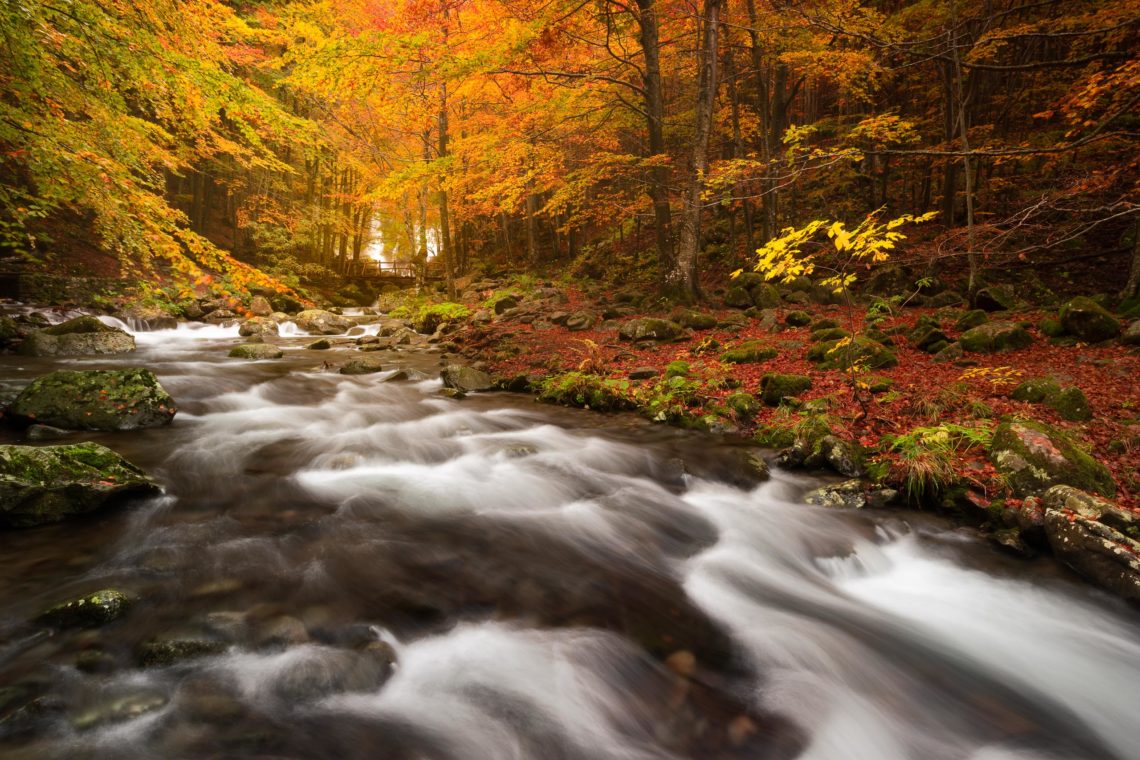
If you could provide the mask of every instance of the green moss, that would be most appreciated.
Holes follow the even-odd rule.
[[[49,335],[56,336],[87,333],[118,332],[117,328],[110,327],[93,316],[81,316],[50,327],[43,328],[42,332]]]
[[[1016,323],[999,321],[987,323],[971,329],[961,335],[959,342],[964,350],[977,353],[990,353],[1010,351],[1026,347],[1032,344],[1032,338],[1026,330]]]
[[[848,331],[838,327],[813,329],[812,334],[812,341],[817,342],[838,340],[843,338],[850,337],[850,333]]]
[[[683,310],[673,314],[673,320],[682,326],[697,330],[705,330],[714,328],[718,322],[714,315],[690,310]]]
[[[792,446],[795,440],[795,433],[791,428],[777,425],[759,427],[754,435],[753,440],[760,445],[768,448],[781,449]]]
[[[783,403],[785,399],[797,397],[812,387],[812,380],[805,375],[769,373],[762,377],[760,383],[760,398],[766,405],[777,406]]]
[[[808,326],[812,321],[812,317],[807,311],[791,311],[786,315],[784,320],[786,324],[793,327]]]
[[[73,430],[125,430],[169,424],[176,412],[174,401],[161,386],[153,373],[144,368],[123,370],[58,371],[39,377],[20,393],[9,409],[9,414],[15,419],[29,424],[38,423]]]
[[[461,304],[452,302],[443,302],[422,307],[417,313],[414,319],[415,328],[418,332],[426,334],[435,332],[444,322],[456,322],[470,317],[471,313],[467,307]]]
[[[1041,403],[1048,397],[1060,392],[1060,386],[1056,381],[1050,378],[1034,378],[1022,382],[1012,391],[1011,396],[1014,400],[1032,403]]]
[[[1039,493],[1055,485],[1067,485],[1108,496],[1115,496],[1116,488],[1110,470],[1083,450],[1072,438],[1062,431],[1037,421],[1024,420],[1002,423],[995,431],[990,449],[990,458],[1016,494],[1024,495]]]
[[[138,650],[138,662],[144,667],[164,667],[183,661],[223,653],[226,649],[226,645],[221,642],[197,639],[172,639],[170,640],[154,640],[144,643]]]
[[[751,420],[760,411],[761,405],[754,395],[744,392],[732,393],[724,399],[724,405],[736,418],[744,421]]]
[[[760,341],[748,341],[722,353],[721,358],[724,362],[741,364],[746,363],[760,363],[774,358],[779,354],[778,350],[767,345]]]
[[[857,335],[854,339],[827,341],[815,344],[807,353],[807,358],[825,368],[849,370],[853,365],[869,369],[881,369],[895,366],[899,363],[893,352],[877,341]]]
[[[988,321],[988,315],[983,309],[975,309],[967,312],[957,319],[954,326],[957,331],[965,331],[984,324]]]
[[[687,377],[690,372],[690,363],[678,360],[669,363],[666,368],[665,373],[665,378],[680,377]]]
[[[79,598],[65,602],[47,609],[35,618],[37,622],[57,628],[89,628],[98,627],[114,621],[126,613],[132,604],[131,598],[122,591],[115,589],[103,589]]]
[[[1097,343],[1117,337],[1120,333],[1120,323],[1113,315],[1092,299],[1085,297],[1075,297],[1062,306],[1059,313],[1060,322],[1065,332],[1089,343]]]
[[[539,400],[571,406],[583,407],[601,411],[611,411],[632,410],[636,408],[636,404],[632,397],[630,381],[609,378],[575,371],[552,376],[542,380],[538,387]]]
[[[1092,419],[1092,413],[1087,398],[1079,387],[1071,386],[1045,397],[1045,405],[1051,408],[1067,421],[1086,421]]]
[[[1039,328],[1044,335],[1051,338],[1061,337],[1064,333],[1064,329],[1059,319],[1047,318],[1041,321]]]

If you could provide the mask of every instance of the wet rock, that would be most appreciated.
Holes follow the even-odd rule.
[[[83,316],[29,333],[19,348],[21,354],[33,356],[65,356],[126,353],[135,350],[135,338],[119,328],[106,325],[93,316]]]
[[[970,329],[960,336],[959,343],[964,351],[978,353],[992,353],[1016,350],[1031,345],[1032,337],[1022,326],[1014,322],[1002,321],[995,321],[986,323]]]
[[[721,357],[722,361],[730,363],[760,363],[775,358],[779,354],[778,350],[760,341],[753,340],[745,342],[722,353]]]
[[[782,451],[778,458],[778,462],[785,467],[820,468],[828,468],[849,478],[861,477],[863,473],[863,452],[857,443],[841,439],[834,435],[824,423],[817,421],[803,426],[798,430],[792,446]]]
[[[641,341],[652,341],[663,342],[675,340],[685,335],[684,327],[672,321],[654,318],[638,318],[626,322],[619,328],[619,335],[622,339],[636,342]]]
[[[188,660],[219,654],[225,651],[227,647],[226,643],[203,639],[165,639],[148,641],[141,645],[137,652],[137,662],[143,667],[165,667]]]
[[[74,516],[94,511],[126,496],[156,493],[160,489],[146,474],[111,450],[96,443],[36,447],[0,444],[0,527],[29,527],[61,521]]]
[[[85,731],[107,725],[125,722],[165,707],[169,699],[160,692],[144,687],[128,689],[127,693],[116,693],[105,695],[95,704],[74,714],[71,719],[72,725],[76,730]]]
[[[239,335],[245,337],[257,336],[264,337],[275,337],[279,335],[279,328],[277,322],[265,316],[259,317],[255,316],[243,322],[239,328]]]
[[[790,374],[768,373],[761,378],[760,385],[760,399],[769,406],[779,406],[785,399],[796,397],[813,387],[810,377],[804,375]]]
[[[1137,523],[1132,513],[1104,500],[1065,485],[1048,489],[1043,498],[1045,533],[1051,548],[1056,556],[1079,573],[1105,588],[1132,602],[1140,602],[1140,542],[1136,541]]]
[[[379,357],[366,356],[351,359],[341,366],[339,372],[346,375],[356,375],[371,374],[384,371],[385,367],[385,362]]]
[[[741,466],[741,473],[748,486],[753,486],[759,483],[765,482],[770,479],[770,469],[767,461],[760,453],[753,451],[740,451],[737,456]]]
[[[1090,298],[1081,296],[1074,298],[1062,306],[1059,312],[1060,321],[1065,333],[1088,343],[1097,343],[1115,338],[1121,334],[1120,322],[1109,312]]]
[[[145,369],[116,370],[58,371],[39,377],[22,391],[7,411],[11,417],[27,424],[37,423],[73,430],[129,430],[169,425],[177,410],[173,400],[162,387],[153,373]]]
[[[205,321],[216,324],[222,324],[233,323],[239,319],[239,315],[230,309],[222,308],[210,312],[204,317]]]
[[[442,387],[437,392],[438,396],[455,400],[460,400],[466,397],[466,393],[456,388]]]
[[[293,320],[299,328],[311,334],[324,335],[335,335],[344,333],[353,325],[349,320],[325,310],[315,309],[301,311]]]
[[[305,624],[295,616],[281,615],[267,621],[259,627],[257,637],[258,646],[294,646],[308,642],[310,638]]]
[[[269,317],[273,312],[272,304],[263,296],[257,295],[251,298],[248,311],[256,317]]]
[[[282,358],[284,354],[283,350],[275,345],[262,343],[251,343],[238,344],[228,352],[228,357],[250,360],[269,360]]]
[[[41,441],[56,440],[67,437],[72,434],[72,431],[48,425],[36,424],[31,426],[24,432],[28,441]]]
[[[493,390],[495,385],[491,377],[486,373],[467,366],[453,364],[442,368],[440,375],[445,388],[454,389],[464,393]]]
[[[859,479],[851,479],[838,484],[821,487],[809,492],[804,498],[806,503],[823,507],[856,509],[869,508],[884,508],[898,501],[900,495],[897,490],[873,485]]]
[[[55,628],[66,629],[99,627],[110,623],[122,617],[132,605],[132,599],[125,593],[116,589],[104,589],[64,602],[47,609],[35,618],[35,622]]]
[[[327,350],[331,349],[332,345],[327,339],[320,339],[307,345],[306,348],[310,350]]]
[[[1115,495],[1115,484],[1107,468],[1082,450],[1063,432],[1040,422],[1026,420],[1002,423],[994,433],[989,454],[990,460],[1005,477],[1008,484],[1015,493],[1022,496],[1039,494],[1056,485],[1067,485],[1109,496]]]

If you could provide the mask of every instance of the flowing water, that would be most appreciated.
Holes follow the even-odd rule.
[[[751,490],[733,478],[732,442],[619,417],[552,408],[509,394],[440,399],[436,354],[388,353],[394,371],[352,378],[329,369],[352,350],[310,351],[298,330],[287,331],[285,360],[253,363],[225,358],[237,328],[186,327],[138,334],[134,355],[60,361],[0,356],[0,385],[9,393],[49,369],[147,366],[181,405],[171,428],[73,437],[104,442],[157,476],[166,493],[72,523],[0,535],[0,756],[18,758],[324,758],[472,759],[812,758],[821,760],[1135,758],[1140,734],[1140,616],[1052,566],[1004,558],[966,533],[914,513],[844,514],[796,503],[812,479],[783,473]],[[51,632],[26,622],[50,604],[104,587],[124,588],[139,598],[125,618],[95,631]],[[163,667],[140,667],[138,649],[155,638],[212,641],[217,652]],[[30,694],[40,697],[34,709],[16,710]]]

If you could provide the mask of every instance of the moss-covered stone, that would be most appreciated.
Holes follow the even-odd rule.
[[[774,309],[779,307],[782,301],[779,290],[773,285],[767,282],[763,282],[753,287],[749,288],[749,291],[755,306],[760,309]]]
[[[675,322],[685,327],[696,330],[706,330],[714,328],[717,323],[717,318],[712,314],[690,310],[681,310],[672,315]]]
[[[690,372],[690,365],[688,362],[679,360],[671,362],[666,366],[665,373],[665,378],[680,377],[687,377]]]
[[[991,286],[980,289],[976,294],[974,299],[976,307],[988,312],[1010,310],[1017,306],[1016,298],[1006,289],[1000,286]]]
[[[293,320],[298,327],[308,333],[318,335],[332,335],[344,333],[352,326],[351,322],[343,317],[324,310],[316,309],[300,311]]]
[[[37,423],[73,430],[126,430],[162,426],[170,423],[177,411],[174,401],[162,387],[153,373],[145,369],[116,370],[58,371],[39,377],[23,390],[7,411],[13,419],[29,424]]]
[[[965,351],[977,353],[992,353],[1016,350],[1032,345],[1032,338],[1026,330],[1016,323],[1004,321],[995,321],[986,323],[970,329],[961,335],[959,343]]]
[[[1088,343],[1096,343],[1116,338],[1120,333],[1120,322],[1104,308],[1088,297],[1075,297],[1061,307],[1059,317],[1064,332]]]
[[[988,321],[988,315],[983,309],[975,309],[967,312],[956,320],[954,326],[955,330],[960,331],[965,331],[984,324]]]
[[[1140,318],[1128,324],[1121,337],[1121,341],[1124,345],[1133,346],[1140,346]]]
[[[107,588],[56,605],[46,610],[36,617],[35,622],[57,628],[65,629],[74,628],[91,628],[103,626],[120,618],[128,611],[132,604],[132,598],[119,589]]]
[[[1049,396],[1059,393],[1061,389],[1059,384],[1051,378],[1032,378],[1022,382],[1012,391],[1011,396],[1014,400],[1032,403],[1041,403]]]
[[[723,299],[726,306],[742,309],[752,307],[754,304],[751,294],[745,288],[738,286],[734,286],[727,291]]]
[[[141,470],[104,446],[89,443],[38,447],[0,444],[0,527],[28,527],[60,521],[96,510],[121,497],[158,492],[158,486]]]
[[[928,353],[936,353],[949,344],[949,338],[936,324],[922,323],[910,332],[908,336],[914,347]]]
[[[743,392],[739,392],[728,395],[724,400],[725,407],[739,420],[750,420],[756,416],[760,410],[761,406],[759,402],[755,396],[749,393]]]
[[[284,354],[283,350],[275,345],[263,343],[244,343],[234,347],[229,351],[227,355],[232,358],[237,358],[249,360],[269,360],[282,358]]]
[[[857,336],[853,339],[827,341],[815,344],[807,353],[807,358],[824,368],[848,370],[853,366],[860,366],[871,369],[881,369],[896,366],[898,361],[894,353],[881,343],[862,336]]]
[[[761,285],[766,284],[766,280],[762,274],[755,272],[742,272],[732,280],[733,285],[741,287],[747,290],[751,290]]]
[[[636,342],[643,341],[655,341],[662,342],[676,340],[685,334],[684,328],[675,322],[668,320],[653,318],[638,318],[626,322],[619,328],[619,335],[622,339]]]
[[[1054,485],[1068,485],[1107,496],[1113,496],[1117,488],[1108,469],[1084,451],[1064,432],[1037,421],[1003,422],[994,433],[989,453],[990,459],[1016,494],[1023,496],[1040,494]]]
[[[864,381],[869,391],[873,394],[879,394],[888,392],[894,385],[894,381],[890,378],[878,376],[874,376],[868,378]]]
[[[373,356],[364,356],[350,359],[338,369],[340,374],[349,375],[357,375],[372,374],[384,371],[386,366],[384,362],[381,358]]]
[[[1064,329],[1059,319],[1047,318],[1041,321],[1038,327],[1045,336],[1052,338],[1056,338],[1064,335]]]
[[[769,406],[778,406],[787,398],[793,398],[798,396],[811,388],[812,384],[811,378],[805,375],[770,373],[762,377],[760,383],[760,399]]]
[[[787,325],[794,327],[800,327],[809,325],[812,321],[812,317],[808,312],[799,310],[786,313],[784,320]]]
[[[818,468],[828,468],[847,477],[860,477],[864,471],[864,454],[860,446],[855,442],[842,439],[832,433],[829,426],[821,419],[811,419],[797,427],[794,441],[791,446],[780,453],[778,460],[780,464],[787,467]]]
[[[848,337],[851,335],[848,331],[838,327],[831,327],[827,328],[813,329],[812,336],[812,341],[816,342],[833,341]]]
[[[748,341],[722,353],[721,358],[724,362],[740,364],[749,363],[760,363],[774,358],[779,354],[778,350],[760,341]]]
[[[203,639],[163,639],[149,641],[142,644],[137,651],[137,660],[142,667],[165,667],[187,660],[219,654],[225,651],[227,647],[223,642],[214,641]]]
[[[266,316],[255,316],[243,322],[239,327],[239,335],[245,337],[257,336],[266,337],[275,337],[279,335],[279,326],[274,320]]]
[[[1070,421],[1086,421],[1092,419],[1092,413],[1087,398],[1080,388],[1071,386],[1048,395],[1044,400],[1045,405],[1057,412],[1061,418]]]
[[[130,352],[135,349],[135,338],[119,328],[109,326],[92,316],[81,316],[56,325],[30,332],[19,348],[21,354],[33,356],[60,356],[114,354]]]
[[[326,339],[322,338],[307,345],[306,348],[313,350],[329,350],[333,345]]]

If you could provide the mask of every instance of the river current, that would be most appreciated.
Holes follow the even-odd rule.
[[[139,331],[133,355],[57,360],[0,356],[0,389],[8,394],[50,369],[143,366],[154,370],[181,410],[169,428],[67,438],[103,442],[153,474],[165,494],[63,525],[0,533],[0,717],[28,693],[41,696],[39,713],[0,723],[0,756],[7,758],[314,758],[632,760],[655,758],[794,758],[806,760],[1125,760],[1140,756],[1140,615],[1046,561],[1010,559],[948,523],[913,513],[847,513],[806,506],[800,498],[817,480],[776,470],[771,481],[750,488],[733,476],[735,442],[638,420],[538,405],[527,397],[497,392],[455,400],[438,397],[438,354],[384,352],[391,371],[346,377],[334,369],[355,351],[347,340],[329,352],[304,349],[312,339],[287,329],[285,359],[253,363],[225,357],[237,328],[181,325],[177,330]],[[48,605],[103,587],[123,588],[140,600],[123,619],[95,631],[50,632],[27,622]],[[218,651],[163,667],[141,667],[138,648],[157,638],[211,641]]]

